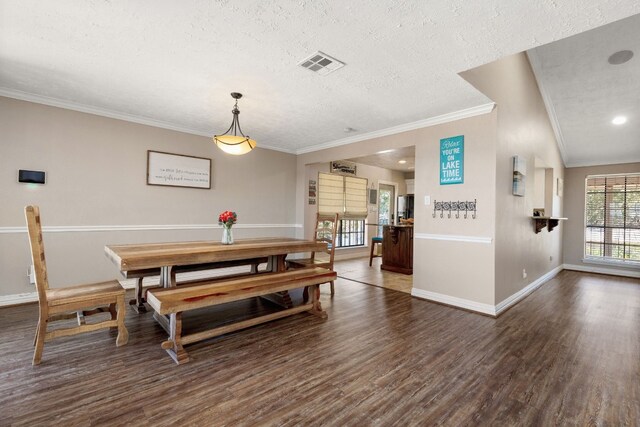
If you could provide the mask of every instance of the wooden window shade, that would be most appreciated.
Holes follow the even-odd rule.
[[[589,176],[586,180],[585,237],[585,257],[589,258],[627,262],[640,262],[640,174]]]
[[[321,173],[320,172],[318,180],[318,213],[322,215],[331,215],[337,213],[341,215],[344,213],[344,176]]]
[[[341,218],[361,219],[365,219],[367,215],[367,189],[368,179],[333,174],[319,173],[318,182],[318,213],[322,215],[329,215],[338,213]]]
[[[345,176],[345,209],[344,218],[363,219],[367,217],[368,210],[367,205],[367,190],[368,183],[367,179]]]

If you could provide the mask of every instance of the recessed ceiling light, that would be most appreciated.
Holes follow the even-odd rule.
[[[414,169],[416,168],[413,166],[410,166],[407,168],[411,170]]]
[[[627,122],[627,118],[624,116],[616,116],[612,121],[613,124],[617,125],[621,125]]]
[[[394,149],[390,149],[386,150],[383,150],[376,153],[377,154],[382,154],[389,153],[394,151]]]
[[[634,53],[630,50],[623,50],[614,53],[608,58],[608,62],[612,65],[619,65],[628,62],[634,55]]]
[[[399,160],[398,163],[401,164],[405,164],[408,162],[405,160]]]

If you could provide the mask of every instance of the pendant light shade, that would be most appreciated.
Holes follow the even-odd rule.
[[[214,136],[213,140],[220,149],[229,154],[236,155],[242,155],[248,153],[257,145],[255,140],[251,139],[248,135],[244,135],[240,127],[239,118],[238,100],[242,97],[241,93],[232,92],[231,96],[236,100],[234,108],[232,111],[233,117],[231,125],[227,131],[223,134]]]

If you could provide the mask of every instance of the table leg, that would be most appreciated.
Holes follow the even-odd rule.
[[[136,279],[135,290],[136,298],[129,301],[129,303],[132,307],[135,312],[139,313],[143,313],[147,311],[144,304],[145,300],[143,296],[143,285],[142,287],[143,278],[141,277]]]
[[[173,266],[161,266],[160,282],[160,286],[164,288],[176,287],[176,273]]]
[[[293,302],[290,295],[288,291],[282,291],[274,294],[264,295],[260,298],[262,298],[281,306],[285,308],[293,308]],[[270,272],[282,272],[286,271],[286,265],[285,261],[287,254],[281,255],[275,255],[269,256],[268,261],[267,270]]]

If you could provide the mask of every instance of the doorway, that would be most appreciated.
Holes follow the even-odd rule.
[[[378,212],[378,219],[377,236],[382,236],[382,225],[389,225],[394,223],[395,201],[395,186],[387,184],[379,183]]]

